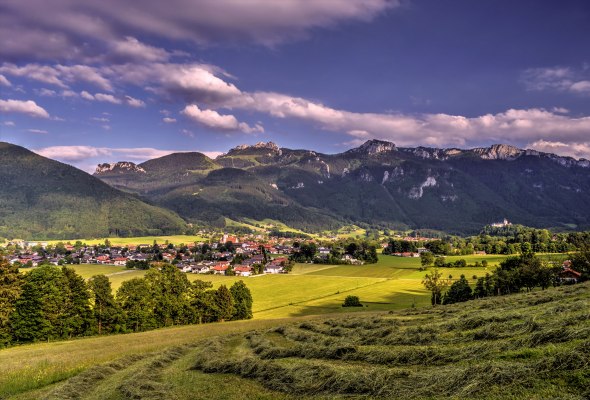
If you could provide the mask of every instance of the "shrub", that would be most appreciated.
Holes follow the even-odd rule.
[[[362,307],[362,305],[358,296],[356,296],[350,295],[346,297],[344,302],[342,306],[345,307]]]

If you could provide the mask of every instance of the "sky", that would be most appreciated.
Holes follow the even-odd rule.
[[[391,141],[400,146],[416,146],[469,148],[501,143],[590,160],[590,3],[586,0],[477,0],[145,0],[141,2],[115,0],[0,0],[0,140],[14,143],[91,172],[99,162],[142,161],[178,151],[199,151],[214,157],[239,144],[272,141],[282,147],[310,149],[326,153],[339,153],[373,138]]]

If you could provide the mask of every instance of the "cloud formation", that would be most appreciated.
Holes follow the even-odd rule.
[[[0,75],[0,86],[4,86],[8,87],[12,86],[11,82],[3,75]]]
[[[240,131],[244,133],[259,133],[264,132],[264,128],[259,124],[254,125],[256,126],[251,127],[246,123],[238,121],[236,117],[232,115],[223,115],[213,110],[201,110],[197,105],[193,104],[185,107],[185,109],[181,113],[190,119],[207,127],[214,130],[230,132]]]
[[[538,140],[526,146],[540,151],[557,154],[564,156],[570,156],[568,157],[590,159],[590,142],[570,143],[566,143],[555,141]]]
[[[43,108],[37,105],[34,101],[30,100],[25,101],[8,99],[8,100],[0,100],[0,112],[5,113],[19,113],[28,115],[33,117],[44,118],[49,118],[50,116],[48,112]]]
[[[550,90],[566,92],[578,94],[590,94],[590,72],[587,67],[580,70],[568,67],[550,67],[548,68],[533,68],[525,70],[522,76],[522,80],[528,90],[539,91]]]
[[[399,5],[398,0],[284,0],[278,1],[256,0],[243,1],[225,0],[171,0],[164,2],[157,0],[143,0],[141,6],[122,0],[55,0],[51,2],[52,13],[39,12],[48,6],[45,0],[4,1],[0,22],[0,53],[4,59],[20,60],[34,56],[40,59],[67,59],[78,58],[82,55],[95,56],[97,46],[101,45],[117,56],[141,58],[150,61],[161,61],[166,59],[167,55],[152,48],[146,48],[134,40],[137,34],[176,40],[187,40],[200,44],[227,42],[252,42],[270,46],[305,36],[312,29],[332,26],[349,21],[368,21],[387,10]]]

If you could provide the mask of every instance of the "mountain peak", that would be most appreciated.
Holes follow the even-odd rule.
[[[386,141],[374,139],[370,139],[372,140],[368,140],[360,146],[356,148],[349,150],[351,152],[360,153],[364,153],[370,155],[380,154],[397,150],[394,143]]]
[[[267,149],[272,150],[277,152],[280,150],[278,146],[274,142],[270,141],[268,142],[259,142],[253,145],[249,145],[245,144],[239,145],[229,151],[235,150],[236,151],[250,149]]]
[[[132,172],[145,173],[146,171],[141,167],[132,162],[121,161],[114,163],[103,163],[98,165],[95,171],[96,176],[97,175],[109,173],[123,173]]]
[[[511,145],[503,144],[495,144],[486,148],[476,148],[471,151],[479,155],[482,159],[497,160],[509,160],[517,158],[522,155],[525,151],[521,149]]]

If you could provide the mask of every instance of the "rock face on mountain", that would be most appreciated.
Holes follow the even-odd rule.
[[[0,142],[0,233],[0,237],[31,239],[64,239],[102,237],[111,235],[130,236],[181,233],[187,225],[179,216],[168,210],[145,203],[133,195],[114,189],[97,178],[66,164],[45,158],[19,146]],[[118,163],[98,168],[103,174],[107,169],[112,173],[129,178],[138,174],[141,169],[131,163]]]
[[[95,171],[96,175],[112,173],[121,173],[121,174],[137,172],[138,173],[144,173],[146,172],[143,168],[138,166],[132,162],[128,162],[122,161],[124,162],[110,163],[103,163],[98,165]]]
[[[115,187],[144,196],[152,202],[175,211],[190,221],[223,224],[224,217],[261,219],[272,218],[302,229],[313,230],[331,228],[347,223],[362,223],[398,228],[428,228],[460,233],[474,233],[484,225],[504,218],[530,226],[568,228],[590,228],[590,162],[501,144],[473,149],[402,148],[386,141],[370,140],[358,147],[339,154],[323,154],[315,151],[280,148],[272,142],[238,146],[213,160],[199,153],[179,153],[148,161],[138,165],[145,173],[120,168],[117,174],[105,167],[94,175]]]

